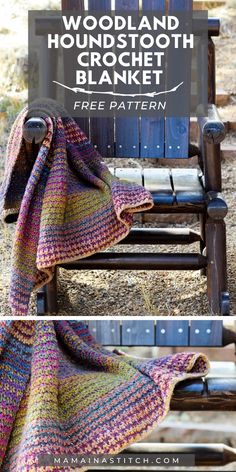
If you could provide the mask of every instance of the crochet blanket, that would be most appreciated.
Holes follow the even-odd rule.
[[[55,265],[60,263],[72,261],[91,255],[96,252],[108,248],[122,240],[128,233],[132,224],[132,213],[152,208],[153,201],[150,193],[137,184],[119,180],[112,175],[91,143],[72,118],[58,116],[58,107],[53,101],[47,100],[47,102],[32,104],[29,111],[26,107],[17,117],[10,134],[7,150],[5,174],[0,194],[0,213],[6,221],[12,221],[18,216],[13,253],[13,264],[10,291],[10,303],[13,315],[26,315],[31,291],[44,285],[52,279]],[[28,116],[39,116],[44,118],[47,124],[47,134],[34,161],[26,149],[26,145],[22,136],[23,124]]]
[[[168,412],[172,393],[177,383],[185,379],[204,376],[208,369],[208,361],[204,355],[195,353],[181,353],[158,359],[149,359],[133,358],[124,354],[119,355],[111,352],[98,345],[82,322],[74,321],[0,321],[0,392],[0,461],[2,472],[32,472],[73,470],[58,466],[53,469],[46,466],[39,467],[40,454],[116,454],[131,444],[143,438],[162,421]],[[76,466],[75,471],[83,470]]]

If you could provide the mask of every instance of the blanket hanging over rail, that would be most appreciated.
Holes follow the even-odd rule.
[[[206,375],[208,368],[208,361],[204,355],[196,353],[180,353],[157,359],[144,359],[113,353],[100,346],[90,334],[85,324],[77,321],[43,321],[20,320],[0,322],[0,467],[2,472],[23,472],[60,471],[69,470],[60,465],[53,469],[46,466],[38,467],[43,455],[66,455],[116,454],[131,444],[143,438],[162,421],[168,412],[171,398],[174,388],[178,382],[188,378],[194,378]],[[74,471],[82,470],[76,467]]]
[[[13,253],[13,263],[10,292],[10,304],[14,315],[26,315],[31,291],[44,285],[52,279],[55,265],[64,262],[74,261],[110,247],[122,240],[129,232],[132,225],[133,213],[151,208],[153,204],[151,194],[141,186],[117,179],[112,175],[87,137],[72,118],[58,116],[58,107],[56,102],[49,100],[30,106],[30,112],[26,107],[18,116],[13,126],[9,139],[7,150],[5,175],[0,194],[0,212],[6,221],[18,216]],[[29,115],[43,117],[47,124],[47,134],[33,163],[27,153],[25,143],[22,135],[24,122]]]

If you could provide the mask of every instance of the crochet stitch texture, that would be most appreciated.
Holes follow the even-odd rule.
[[[176,384],[184,379],[198,377],[207,374],[208,362],[204,355],[195,353],[181,353],[158,359],[143,359],[112,353],[96,343],[84,323],[76,321],[22,321],[0,321],[0,389],[1,393],[0,408],[0,466],[2,472],[39,472],[73,470],[58,466],[52,469],[46,466],[38,467],[39,454],[116,454],[129,445],[144,437],[163,420],[168,412],[172,393]],[[78,471],[83,469],[73,468]]]
[[[142,186],[115,178],[101,160],[100,156],[86,136],[71,117],[59,117],[56,103],[49,100],[44,103],[37,103],[29,109],[25,108],[16,119],[9,138],[4,179],[0,193],[0,212],[6,221],[11,221],[18,216],[13,253],[13,264],[9,299],[13,315],[26,315],[31,291],[44,285],[52,279],[55,265],[59,263],[72,261],[91,255],[96,252],[110,247],[122,240],[128,233],[132,225],[133,213],[151,208],[153,204],[151,194]],[[34,161],[26,150],[26,145],[22,137],[23,125],[28,115],[43,117],[48,125],[47,134]]]

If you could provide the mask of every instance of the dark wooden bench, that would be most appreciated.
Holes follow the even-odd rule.
[[[225,138],[225,128],[219,117],[215,104],[215,51],[212,36],[219,34],[219,21],[215,19],[208,19],[209,32],[208,97],[209,104],[207,117],[198,120],[199,126],[199,146],[191,145],[189,138],[190,123],[188,118],[141,118],[137,117],[112,119],[104,117],[87,119],[83,118],[77,120],[104,158],[112,157],[121,158],[163,158],[169,163],[167,167],[148,168],[146,162],[143,169],[137,168],[117,168],[115,164],[111,170],[119,177],[141,183],[152,192],[155,205],[151,212],[158,214],[198,214],[200,229],[197,233],[188,229],[134,229],[124,243],[129,244],[189,244],[199,241],[199,252],[189,254],[183,253],[149,253],[102,253],[72,263],[62,264],[62,268],[79,270],[88,269],[175,270],[198,270],[207,275],[207,290],[209,301],[209,314],[229,315],[229,295],[227,289],[226,247],[225,224],[224,219],[227,213],[227,206],[222,194],[220,142]],[[57,313],[57,273],[54,280],[38,293],[38,314]],[[45,128],[43,120],[31,118],[25,125],[24,136],[28,143],[38,143],[43,139]],[[111,11],[111,0],[88,0],[89,10]],[[116,0],[116,10],[139,10],[139,0]],[[192,8],[192,0],[168,0],[168,11]],[[84,10],[83,0],[62,0],[62,10]],[[144,10],[166,9],[166,0],[144,0],[143,5]],[[187,164],[195,155],[198,159],[197,168],[188,168]],[[179,159],[182,168],[171,168],[171,158]],[[44,42],[43,33],[38,25],[37,30]],[[65,82],[67,75],[67,70],[65,70]]]
[[[223,322],[216,320],[158,320],[154,321],[150,320],[135,320],[131,319],[123,321],[115,320],[90,320],[86,321],[91,334],[95,337],[97,341],[105,346],[112,346],[118,348],[123,346],[176,347],[190,347],[194,348],[209,347],[222,347],[234,343],[236,348],[236,333],[224,327]],[[236,407],[236,365],[232,363],[222,362],[212,363],[212,370],[206,378],[202,379],[189,380],[180,384],[176,388],[171,405],[172,409],[183,410],[223,410],[232,409],[232,412]]]
[[[225,346],[236,342],[236,333],[224,327],[222,321],[214,320],[210,321],[204,320],[158,320],[154,321],[150,320],[87,320],[87,324],[91,332],[98,341],[104,345],[122,349],[122,346],[159,346],[164,347],[168,346],[183,347],[206,347]],[[171,411],[236,411],[236,364],[232,362],[212,362],[209,373],[205,378],[187,380],[179,383],[175,389],[171,402]],[[212,465],[221,467],[236,461],[236,450],[223,444],[189,444],[145,443],[141,442],[133,445],[123,453],[142,455],[149,453],[182,454],[187,453],[195,455],[196,465],[201,466]]]

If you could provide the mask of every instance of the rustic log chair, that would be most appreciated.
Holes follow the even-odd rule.
[[[236,348],[236,333],[224,327],[222,321],[214,320],[215,321],[197,320],[190,321],[182,320],[159,320],[155,321],[147,320],[88,320],[86,322],[90,331],[99,342],[106,346],[111,346],[117,349],[122,346],[148,346],[193,347],[193,349],[205,347],[224,346],[234,343]],[[176,387],[171,403],[171,410],[176,411],[236,411],[236,365],[232,362],[212,362],[209,375],[204,379],[189,380],[182,382]],[[196,466],[218,466],[220,471],[222,466],[236,461],[236,450],[222,444],[177,444],[138,443],[130,447],[126,452],[137,454],[158,453],[174,454],[189,453],[195,454]]]
[[[81,127],[89,136],[103,157],[148,158],[180,159],[183,165],[187,158],[198,156],[199,168],[143,168],[121,168],[112,169],[116,176],[141,183],[152,192],[155,205],[151,211],[157,214],[195,214],[199,216],[200,233],[187,229],[169,229],[151,228],[133,229],[130,234],[123,243],[128,244],[190,244],[199,241],[200,253],[154,253],[100,253],[88,258],[71,263],[62,264],[59,266],[68,269],[83,269],[186,270],[198,270],[207,275],[207,290],[210,308],[209,314],[229,315],[229,295],[227,291],[226,236],[224,217],[227,213],[227,206],[221,192],[221,157],[220,144],[225,136],[225,128],[219,117],[215,104],[215,51],[212,36],[219,35],[219,21],[215,19],[208,19],[209,36],[208,95],[209,106],[207,117],[198,120],[200,137],[198,146],[190,145],[189,140],[190,121],[186,118],[146,119],[132,118],[116,118],[115,136],[113,118],[76,119]],[[49,285],[38,292],[38,314],[58,313],[57,296],[57,273]],[[32,118],[25,123],[24,138],[28,143],[29,152],[37,152],[37,144],[43,139],[45,131],[45,122],[39,118]],[[138,10],[139,0],[116,0],[116,10]],[[89,0],[89,10],[111,10],[111,0]],[[62,0],[62,10],[80,10],[84,8],[84,0]],[[192,0],[169,0],[169,10],[192,8]],[[165,9],[165,0],[144,0],[142,9]],[[43,35],[38,24],[37,35]],[[47,85],[52,82],[47,75]],[[49,75],[53,73],[49,66]]]

